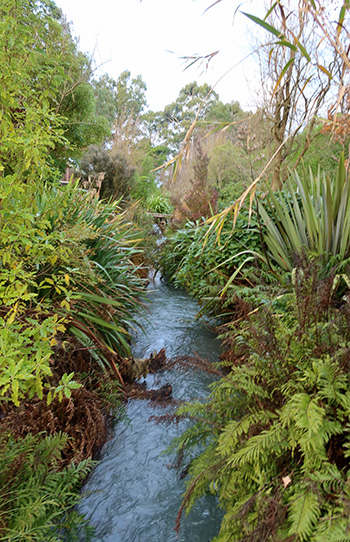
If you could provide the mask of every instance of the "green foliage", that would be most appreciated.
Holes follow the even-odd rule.
[[[76,185],[68,185],[63,191],[46,190],[41,198],[39,214],[48,218],[54,231],[64,225],[71,236],[76,232],[79,237],[75,241],[77,257],[65,263],[61,272],[70,285],[70,291],[75,293],[71,308],[56,294],[55,299],[60,302],[62,310],[68,309],[70,317],[69,322],[71,331],[79,337],[84,336],[92,338],[101,349],[117,350],[119,354],[129,354],[129,328],[134,325],[135,315],[141,307],[139,299],[143,294],[142,281],[137,274],[137,267],[132,264],[132,258],[143,253],[138,246],[141,240],[139,232],[128,220],[127,212],[122,212],[117,202],[103,203],[95,196],[80,190]],[[62,263],[56,260],[55,265],[56,273]]]
[[[221,203],[230,203],[236,200],[242,193],[249,183],[250,179],[248,174],[249,166],[249,162],[245,157],[241,149],[231,141],[226,142],[214,148],[211,154],[208,170],[208,179],[209,183],[218,189]]]
[[[201,121],[208,115],[211,109],[218,101],[218,96],[206,83],[200,86],[195,81],[182,88],[176,101],[166,106],[163,111],[158,114],[156,122],[159,135],[172,152],[177,152],[184,139],[187,132],[196,118]]]
[[[123,119],[123,121],[132,118],[136,120],[146,107],[146,99],[145,94],[146,90],[146,86],[140,75],[132,79],[130,71],[126,70],[120,74],[117,80],[112,79],[106,74],[102,75],[98,80],[93,80],[92,84],[96,101],[97,114],[107,118],[111,127],[115,123],[117,119]]]
[[[238,101],[233,101],[229,103],[224,103],[220,101],[215,101],[211,106],[206,116],[206,120],[209,124],[213,123],[213,125],[217,124],[221,127],[226,124],[235,123],[236,121],[244,116],[244,112],[242,110],[240,105]]]
[[[69,142],[70,149],[56,145],[53,155],[54,163],[64,170],[67,164],[67,160],[78,159],[83,153],[89,145],[94,145],[106,139],[110,134],[108,122],[105,117],[96,115],[95,104],[95,100],[92,87],[87,81],[89,77],[89,72],[85,73],[87,69],[85,66],[83,73],[75,75],[81,77],[81,82],[65,96],[60,105],[59,110],[60,115],[66,119],[63,125],[65,139]],[[74,78],[71,84],[74,85]]]
[[[57,333],[64,331],[66,322],[66,311],[60,314],[52,309],[69,308],[73,292],[68,290],[69,277],[66,266],[69,260],[79,262],[79,254],[76,244],[81,235],[91,235],[89,228],[77,232],[51,229],[48,215],[40,215],[36,206],[36,190],[30,185],[20,185],[14,177],[6,176],[0,183],[1,204],[0,215],[0,238],[1,242],[0,257],[0,307],[1,321],[0,393],[3,399],[13,401],[16,405],[25,393],[43,395],[43,380],[51,375],[50,358]]]
[[[131,200],[135,202],[141,202],[142,207],[147,207],[147,200],[161,196],[156,180],[153,174],[149,171],[145,174],[135,174],[134,180],[130,194]]]
[[[172,207],[168,199],[164,195],[159,193],[160,194],[155,194],[149,197],[146,202],[146,207],[150,212],[162,214],[171,214],[172,210]]]
[[[0,171],[6,175],[16,173],[24,180],[32,179],[38,182],[42,177],[51,178],[55,175],[50,169],[53,162],[60,163],[63,167],[68,157],[76,156],[81,148],[103,136],[103,120],[95,119],[93,97],[86,83],[91,73],[87,57],[78,52],[76,44],[54,3],[46,0],[3,0],[0,10],[0,62],[1,66],[0,83],[0,135],[2,143],[0,153]]]
[[[9,542],[40,541],[70,542],[77,541],[79,533],[84,535],[84,540],[91,540],[92,529],[87,526],[85,519],[73,509],[79,499],[78,491],[81,483],[87,475],[93,464],[90,460],[80,462],[78,465],[71,464],[68,468],[60,469],[61,451],[68,440],[65,435],[46,436],[40,435],[33,436],[29,435],[18,442],[10,436],[2,433],[0,437],[0,540]]]
[[[116,98],[117,96],[116,105],[117,106],[116,115],[117,119],[123,117],[127,118],[132,117],[135,119],[142,113],[146,106],[146,100],[145,93],[147,89],[146,85],[142,79],[141,75],[139,75],[135,78],[131,79],[131,72],[127,70],[120,74],[116,83]]]
[[[0,76],[0,134],[2,143],[0,153],[0,322],[1,329],[0,384],[1,401],[12,401],[17,405],[26,395],[43,397],[45,385],[49,388],[49,402],[55,395],[68,397],[77,384],[71,375],[64,375],[55,390],[48,381],[51,375],[50,364],[58,333],[74,330],[81,340],[92,340],[100,350],[129,352],[129,325],[134,322],[133,310],[139,307],[137,299],[142,286],[131,260],[135,253],[136,234],[115,205],[105,206],[72,184],[66,188],[44,186],[44,180],[52,181],[56,175],[51,166],[54,160],[65,160],[67,149],[72,159],[80,147],[92,142],[88,132],[97,134],[93,125],[94,107],[91,89],[86,83],[90,71],[86,57],[80,54],[54,3],[44,0],[5,0],[0,7],[0,61],[2,68]],[[74,146],[74,151],[68,144],[68,138]]]
[[[167,161],[169,150],[167,147],[160,145],[156,146],[152,146],[148,140],[143,140],[141,143],[140,150],[142,154],[136,165],[136,172],[130,194],[133,201],[137,201],[141,200],[143,206],[147,207],[147,200],[154,197],[160,196],[164,197],[160,187],[160,183],[157,174],[154,170],[162,165]]]
[[[84,333],[89,332],[100,345],[111,351],[116,351],[121,355],[130,355],[130,329],[135,328],[137,316],[143,307],[140,300],[145,297],[144,288],[144,282],[139,276],[138,270],[142,265],[133,264],[133,259],[143,261],[143,251],[139,246],[142,240],[140,233],[128,219],[128,211],[121,212],[117,202],[106,204],[99,202],[97,198],[89,199],[83,212],[84,220],[95,233],[95,238],[88,242],[88,253],[93,273],[97,279],[94,285],[90,277],[83,277],[79,283],[78,295],[80,299],[77,304],[77,320],[82,322],[84,327]]]
[[[350,339],[349,331],[350,315],[348,297],[340,309],[333,304],[334,276],[320,282],[317,268],[300,260],[295,276],[295,290],[285,295],[286,302],[283,312],[272,312],[265,307],[253,313],[249,321],[238,327],[236,322],[228,333],[231,345],[230,362],[225,363],[227,370],[221,380],[213,384],[211,393],[205,402],[187,403],[179,409],[178,414],[188,417],[194,422],[173,445],[180,451],[190,454],[189,478],[182,508],[189,510],[201,495],[208,493],[217,494],[225,513],[217,542],[232,540],[292,540],[320,542],[349,539],[349,454],[350,438],[348,421],[350,413],[349,379]]]
[[[224,225],[219,242],[214,234],[208,236],[209,224],[187,222],[185,226],[174,234],[163,246],[160,261],[161,268],[163,272],[175,286],[185,288],[193,295],[198,298],[200,303],[208,310],[229,312],[230,308],[236,297],[238,288],[254,280],[252,270],[255,263],[254,252],[260,251],[260,232],[252,217],[250,222],[248,214],[242,210],[239,216],[234,231],[228,220]],[[224,288],[228,281],[235,274],[234,278],[223,293]],[[246,264],[250,264],[246,269]]]
[[[319,170],[331,178],[335,178],[336,176],[339,163],[339,157],[345,146],[335,140],[334,142],[330,133],[322,131],[323,126],[321,124],[314,128],[313,133],[308,135],[303,132],[296,138],[297,142],[302,148],[307,137],[311,140],[310,146],[303,158],[303,167],[308,171],[310,168],[314,176],[317,176]],[[346,139],[345,148],[346,148],[348,142]]]
[[[28,393],[30,398],[36,393],[39,398],[43,399],[43,380],[52,374],[49,362],[52,354],[52,343],[57,332],[65,329],[58,321],[57,316],[47,318],[39,320],[32,317],[22,321],[10,321],[15,318],[15,312],[6,320],[0,317],[0,395],[11,401],[18,406],[20,400]]]
[[[287,271],[291,271],[293,267],[293,255],[304,251],[315,256],[325,265],[332,258],[336,258],[340,261],[348,260],[350,253],[350,191],[344,163],[344,155],[341,153],[337,174],[333,182],[328,177],[322,176],[319,171],[315,178],[311,171],[301,177],[296,173],[292,174],[293,185],[290,179],[283,186],[283,190],[277,194],[269,190],[268,197],[259,204],[259,210],[265,230],[264,237],[272,263]]]
[[[56,341],[55,336],[68,328],[83,340],[91,339],[101,351],[116,351],[122,354],[129,353],[129,328],[134,324],[135,314],[140,306],[138,299],[141,294],[142,282],[136,274],[137,269],[130,260],[140,251],[136,248],[139,235],[114,202],[106,206],[95,197],[78,189],[76,185],[69,185],[63,189],[52,187],[41,188],[19,184],[15,178],[6,177],[0,183],[1,204],[0,213],[0,323],[1,331],[0,354],[0,394],[4,400],[10,400],[17,404],[28,392],[31,396],[35,393],[42,399],[44,385],[51,374],[50,361]],[[66,375],[48,398],[68,396],[77,383]]]
[[[95,145],[91,145],[80,161],[80,165],[78,173],[81,180],[87,180],[97,178],[100,174],[102,179],[101,194],[101,198],[108,199],[119,199],[121,198],[128,199],[134,183],[134,179],[135,169],[125,156],[116,149],[108,149]]]

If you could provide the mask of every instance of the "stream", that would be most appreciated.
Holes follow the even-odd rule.
[[[187,517],[183,515],[179,537],[174,528],[185,485],[171,465],[175,458],[161,453],[184,428],[184,421],[177,425],[158,424],[148,419],[152,416],[163,415],[172,407],[154,407],[146,400],[130,399],[127,406],[128,423],[116,423],[112,437],[102,450],[98,465],[93,471],[83,489],[84,496],[79,506],[79,511],[85,514],[95,529],[94,542],[208,542],[218,533],[222,516],[214,496],[203,497]],[[220,347],[213,333],[194,318],[200,307],[185,292],[174,289],[157,278],[149,284],[149,312],[142,324],[144,331],[134,334],[133,356],[143,358],[164,347],[168,358],[179,355],[197,355],[214,361],[218,360]],[[146,376],[147,388],[158,388],[169,382],[172,386],[174,399],[188,399],[207,396],[207,385],[214,379],[209,375],[192,371],[185,375],[176,370]]]

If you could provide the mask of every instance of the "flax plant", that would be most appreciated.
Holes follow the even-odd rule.
[[[79,283],[79,298],[77,316],[88,329],[93,329],[96,337],[107,349],[115,351],[122,355],[130,355],[130,330],[137,325],[136,318],[143,306],[141,300],[144,296],[143,282],[137,274],[138,267],[132,263],[133,257],[142,252],[139,246],[141,241],[139,233],[127,219],[127,214],[119,209],[117,202],[105,204],[94,199],[85,217],[91,227],[98,235],[88,242],[89,259],[97,278],[96,283],[91,284],[88,277],[84,277]]]
[[[136,325],[136,317],[142,306],[141,300],[144,295],[143,282],[138,275],[138,267],[132,263],[134,256],[141,253],[139,232],[127,218],[127,212],[120,209],[119,202],[101,202],[97,195],[80,190],[77,183],[71,183],[66,187],[58,189],[48,187],[46,191],[37,196],[36,207],[38,215],[45,217],[52,229],[70,234],[67,232],[81,231],[81,238],[75,233],[77,244],[76,259],[56,260],[48,271],[51,276],[63,271],[72,294],[72,301],[70,305],[65,304],[52,288],[47,294],[50,299],[54,296],[56,306],[60,301],[59,311],[69,317],[69,331],[85,344],[91,346],[91,341],[99,351],[95,357],[103,365],[107,364],[104,353],[109,352],[127,356],[130,352],[130,329]],[[112,368],[115,372],[114,363]]]
[[[259,211],[264,227],[264,238],[271,262],[286,271],[291,271],[293,267],[293,255],[305,252],[319,257],[322,264],[327,264],[332,257],[342,262],[350,258],[350,189],[344,163],[344,153],[340,158],[336,179],[332,180],[319,173],[315,177],[311,172],[300,175],[294,171],[291,178],[284,185],[283,190],[277,193],[269,189],[268,196],[259,203]]]

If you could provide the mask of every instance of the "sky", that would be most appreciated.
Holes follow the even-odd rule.
[[[96,68],[95,77],[107,72],[115,80],[125,70],[130,70],[132,78],[140,74],[147,87],[146,97],[150,109],[154,111],[162,110],[168,104],[176,100],[181,89],[189,82],[196,81],[200,84],[206,82],[215,88],[223,102],[239,101],[242,107],[247,110],[254,107],[251,90],[254,86],[253,67],[251,58],[242,61],[249,53],[249,33],[254,26],[245,16],[238,12],[234,13],[239,3],[243,11],[255,13],[251,0],[223,0],[217,3],[213,0],[141,0],[55,0],[71,24],[72,34],[79,39],[80,49],[93,57]],[[186,68],[185,56],[208,55],[216,51],[220,51],[206,66],[206,62]]]

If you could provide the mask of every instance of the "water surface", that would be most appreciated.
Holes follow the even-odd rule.
[[[84,492],[93,492],[84,498],[79,507],[80,511],[86,514],[96,531],[95,542],[208,542],[218,533],[222,515],[213,496],[203,498],[182,522],[179,537],[174,530],[175,522],[185,485],[171,464],[175,457],[160,455],[168,446],[172,439],[180,433],[184,426],[157,424],[149,417],[167,412],[163,407],[153,407],[148,401],[130,400],[127,407],[127,414],[130,421],[129,425],[122,423],[116,424],[112,439],[105,445],[98,465],[84,487]],[[133,353],[134,357],[148,357],[150,353],[165,348],[168,357],[195,354],[216,361],[219,355],[219,346],[213,333],[195,318],[199,306],[186,293],[169,287],[161,280],[157,279],[149,285],[149,312],[143,326],[144,332],[138,332],[134,338]],[[211,377],[195,372],[184,375],[176,371],[167,371],[162,374],[148,376],[146,380],[148,387],[156,388],[168,382],[172,385],[174,398],[183,399],[206,396]]]

